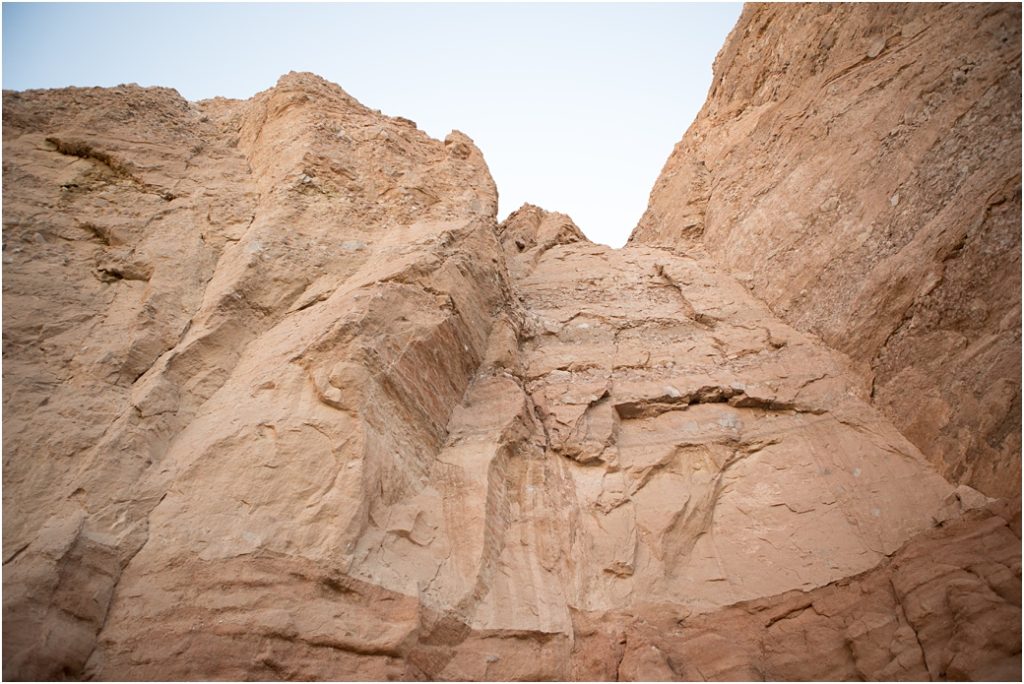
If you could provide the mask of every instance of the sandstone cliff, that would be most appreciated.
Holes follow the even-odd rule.
[[[748,5],[716,60],[713,84],[706,104],[669,159],[651,195],[650,204],[629,242],[686,250],[703,249],[790,324],[814,334],[855,361],[876,405],[950,478],[996,496],[1020,495],[1021,299],[1021,11],[1019,5],[806,5]]]
[[[709,257],[638,244],[616,251],[587,241],[569,217],[527,205],[498,225],[495,188],[479,150],[460,132],[433,141],[408,120],[383,116],[311,74],[290,74],[252,100],[187,103],[171,90],[133,87],[4,93],[4,531],[4,673],[7,678],[193,679],[425,679],[1020,678],[1020,507],[945,481],[916,446],[871,404],[870,389],[848,357],[785,322]]]

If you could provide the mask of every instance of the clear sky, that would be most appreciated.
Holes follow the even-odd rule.
[[[190,101],[216,96],[246,98],[269,87],[288,70],[312,71],[337,84],[369,107],[410,118],[433,137],[442,138],[453,128],[465,132],[481,147],[499,189],[500,219],[525,202],[570,214],[592,241],[621,246],[644,211],[651,187],[673,147],[701,107],[710,85],[713,60],[739,15],[739,4],[114,4],[3,4],[3,89],[129,84],[173,86]]]

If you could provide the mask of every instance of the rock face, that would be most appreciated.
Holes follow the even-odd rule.
[[[798,591],[737,604],[704,615],[688,616],[660,608],[637,614],[578,617],[575,653],[588,678],[716,680],[834,681],[839,680],[1017,680],[1020,676],[1020,561],[1020,514],[1000,505],[971,512],[965,519],[917,537],[892,557],[869,571],[809,592]]]
[[[808,5],[748,5],[716,61],[714,82],[704,108],[668,160],[629,244],[705,250],[786,321],[845,353],[857,364],[875,405],[950,478],[994,496],[1020,496],[1021,299],[1021,10],[1019,5]]]
[[[462,133],[432,141],[411,122],[370,111],[315,75],[291,74],[249,101],[184,102],[174,91],[133,87],[4,94],[4,676],[17,679],[343,679],[1018,678],[1020,673],[1020,507],[948,482],[871,402],[870,391],[847,357],[785,322],[705,254],[640,245],[614,250],[588,242],[569,217],[527,205],[498,225],[496,190],[479,151]]]
[[[193,593],[234,596],[215,587],[234,576],[233,558],[326,559],[332,571],[342,569],[372,520],[418,489],[445,436],[447,423],[483,357],[493,314],[508,297],[495,229],[496,192],[481,157],[468,138],[454,132],[444,144],[430,139],[410,122],[382,117],[316,77],[294,74],[247,103],[214,101],[195,106],[162,89],[73,90],[5,95],[5,191],[4,448],[5,668],[18,676],[49,677],[82,672],[103,625],[117,629],[119,595],[135,581],[152,588],[164,581],[149,576],[155,566]],[[225,567],[204,587],[196,565]],[[161,604],[172,593],[147,592]]]

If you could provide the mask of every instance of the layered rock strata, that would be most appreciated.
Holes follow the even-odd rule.
[[[717,58],[708,101],[667,162],[629,244],[704,250],[793,326],[814,334],[855,361],[874,404],[950,478],[996,496],[1020,496],[1021,354],[1021,6],[980,4],[748,5]]]
[[[528,206],[496,224],[496,191],[479,151],[459,132],[433,141],[407,120],[384,117],[311,74],[291,74],[251,100],[187,103],[170,90],[131,87],[4,94],[4,674],[10,678],[181,679],[614,679],[768,677],[829,673],[842,677],[981,677],[1019,674],[1019,645],[1006,630],[1020,620],[1019,514],[966,486],[954,486],[877,410],[846,357],[784,322],[707,257],[644,246],[615,250],[588,242],[568,217]],[[820,634],[821,653],[805,648],[810,633]]]

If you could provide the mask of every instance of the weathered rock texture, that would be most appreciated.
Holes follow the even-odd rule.
[[[4,673],[7,678],[198,679],[651,679],[754,677],[1017,678],[1020,672],[1020,532],[1018,507],[949,483],[871,402],[868,389],[843,355],[788,324],[707,257],[639,245],[616,251],[588,242],[568,217],[527,205],[497,225],[495,188],[478,149],[461,133],[433,141],[407,120],[384,117],[311,74],[291,74],[249,101],[184,102],[174,91],[132,87],[8,93],[4,96]]]
[[[950,478],[995,496],[1020,495],[1021,413],[1021,10],[1020,5],[959,4],[831,5],[748,5],[715,63],[715,75],[707,103],[666,164],[630,242],[685,250],[704,249],[786,321],[851,356],[870,388],[873,403]]]
[[[796,591],[737,604],[708,614],[690,616],[662,608],[627,615],[578,616],[575,656],[587,677],[618,676],[623,679],[750,680],[1017,680],[1020,675],[1020,514],[1001,504],[971,512],[965,519],[917,537],[892,557],[869,571],[809,592]]]

